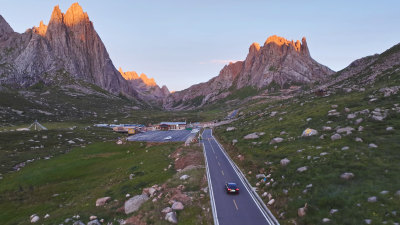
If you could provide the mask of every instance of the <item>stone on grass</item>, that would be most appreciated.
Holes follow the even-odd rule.
[[[126,201],[124,205],[125,213],[128,214],[129,214],[138,210],[142,204],[148,200],[149,199],[148,195],[144,194],[142,195],[137,195],[133,197]]]
[[[272,199],[266,204],[270,206],[274,204],[275,203],[275,199]]]
[[[308,122],[312,120],[312,118],[307,118],[306,121]]]
[[[243,138],[246,139],[255,139],[259,138],[259,134],[258,136],[257,133],[252,133],[247,135]]]
[[[344,172],[346,173],[341,174],[341,176],[340,176],[342,179],[349,180],[353,178],[354,178],[355,175],[353,173],[349,172]]]
[[[336,133],[337,134],[332,135],[331,138],[332,141],[341,139],[341,135]]]
[[[322,152],[321,154],[320,152],[320,156],[324,156],[330,154],[326,152]]]
[[[98,217],[93,215],[89,217],[89,220],[93,220],[98,219],[96,218]]]
[[[356,120],[355,123],[356,125],[360,124],[363,120],[364,119],[360,118]]]
[[[237,129],[234,127],[229,127],[225,130],[228,131],[232,131]]]
[[[176,201],[178,202],[175,202],[173,203],[171,208],[174,210],[183,210],[184,209],[184,205],[180,202]]]
[[[341,148],[342,151],[349,150],[349,147],[347,146],[345,146]]]
[[[332,108],[334,109],[338,107],[338,105],[331,105],[331,109]]]
[[[324,223],[329,223],[331,220],[328,218],[323,218],[322,221]]]
[[[363,142],[363,140],[361,138],[357,137],[355,139],[356,142]]]
[[[323,126],[323,131],[330,131],[333,129],[331,127],[327,126]]]
[[[375,145],[377,144],[371,143],[367,146],[370,148],[376,148],[379,146]]]
[[[393,131],[395,129],[392,127],[388,127],[387,126],[386,131]]]
[[[337,133],[340,133],[338,134],[342,133],[346,133],[348,135],[352,133],[353,130],[354,132],[354,128],[350,127],[344,127],[346,128],[341,128],[337,129]]]
[[[331,216],[332,215],[338,212],[340,210],[336,209],[331,209],[330,212]]]
[[[298,216],[300,217],[304,217],[306,214],[307,207],[307,203],[306,202],[305,206],[298,209]]]
[[[361,132],[365,129],[364,128],[363,126],[359,126],[358,129],[359,132]]]
[[[314,129],[308,128],[304,130],[301,136],[313,136],[318,134],[318,131]]]
[[[397,192],[396,190],[395,196],[396,196],[400,197],[400,190],[398,190]]]
[[[236,139],[232,140],[232,144],[235,145],[238,141],[239,140]]]
[[[44,217],[44,219],[46,219],[50,217],[49,213],[48,215],[47,213]]]
[[[98,221],[100,220],[94,219],[96,220],[93,220],[87,223],[87,225],[100,225],[102,224]]]
[[[389,192],[390,191],[384,190],[379,193],[382,195],[387,195]]]
[[[274,138],[273,138],[270,143],[271,144],[280,143],[285,139],[278,137]]]
[[[265,174],[257,174],[256,176],[256,180],[257,179],[265,178],[266,177]]]
[[[30,216],[30,221],[31,223],[35,223],[39,221],[40,217],[38,215],[34,214]]]
[[[308,170],[308,167],[306,166],[304,166],[299,168],[298,167],[297,172],[303,172]]]
[[[373,115],[372,118],[373,119],[377,121],[383,121],[385,117],[380,115]]]
[[[285,166],[290,163],[290,160],[286,158],[285,158],[281,160],[280,163],[282,166]]]
[[[166,220],[171,223],[176,224],[178,223],[177,216],[176,217],[176,212],[170,212],[166,214],[165,219]]]
[[[367,224],[371,224],[372,222],[372,220],[370,219],[366,219],[363,221]]]
[[[180,180],[188,180],[186,179],[190,178],[190,176],[185,174],[186,175],[182,175],[180,178]]]
[[[377,197],[376,196],[372,196],[368,198],[368,202],[374,203],[372,202],[377,202]]]
[[[172,210],[170,207],[165,207],[167,208],[164,208],[161,212],[166,214],[173,211]]]
[[[103,197],[98,199],[97,198],[96,203],[97,208],[98,206],[102,206],[106,204],[107,202],[111,200],[111,197]]]
[[[72,224],[75,225],[84,225],[86,224],[79,220],[77,221],[76,221]]]
[[[356,115],[354,114],[348,114],[347,117],[347,119],[352,119],[356,118]]]

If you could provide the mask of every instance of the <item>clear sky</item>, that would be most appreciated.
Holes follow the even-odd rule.
[[[114,64],[117,68],[121,66],[124,71],[135,71],[155,78],[158,84],[168,86],[170,90],[181,90],[199,82],[204,82],[217,75],[224,65],[229,61],[244,60],[251,43],[256,42],[263,44],[267,37],[275,34],[294,41],[306,36],[311,55],[314,59],[336,71],[345,67],[354,60],[365,56],[381,52],[400,42],[400,0],[338,0],[332,1],[318,0],[286,1],[252,0],[178,0],[141,0],[116,0],[110,1],[100,0],[78,1],[94,24],[95,28],[104,42]],[[36,0],[0,0],[0,13],[17,32],[23,32],[28,28],[38,25],[41,19],[47,24],[54,6],[58,4],[64,13],[74,1]]]

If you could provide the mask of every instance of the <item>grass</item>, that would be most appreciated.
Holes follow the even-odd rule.
[[[36,213],[42,218],[46,213],[50,214],[50,218],[46,220],[45,224],[61,224],[66,218],[70,218],[74,215],[79,214],[82,221],[88,221],[89,215],[95,215],[110,222],[115,218],[123,218],[127,216],[115,211],[124,203],[126,193],[133,195],[140,194],[143,188],[158,184],[162,184],[175,174],[173,169],[164,171],[172,161],[167,156],[174,151],[179,144],[174,143],[147,147],[142,143],[130,143],[123,145],[117,145],[112,142],[91,144],[85,148],[75,148],[67,154],[62,155],[49,160],[42,160],[32,163],[20,171],[5,175],[3,180],[0,180],[0,220],[4,224],[29,224],[29,216]],[[114,201],[104,207],[95,207],[95,199],[109,195]],[[133,180],[128,179],[131,173],[135,174]]]
[[[331,218],[330,224],[363,224],[365,219],[372,219],[373,223],[392,222],[398,222],[399,218],[390,213],[400,208],[399,198],[393,194],[400,189],[400,155],[398,151],[400,144],[400,114],[392,110],[395,104],[400,102],[400,95],[385,97],[377,91],[380,87],[396,85],[394,81],[382,82],[364,92],[353,92],[349,94],[339,92],[329,97],[318,97],[307,95],[284,101],[255,105],[248,107],[243,117],[233,123],[216,129],[216,135],[221,140],[231,156],[245,172],[252,171],[252,175],[248,175],[248,179],[255,185],[259,181],[255,179],[255,174],[262,173],[271,173],[276,184],[268,187],[261,182],[259,193],[267,192],[272,194],[276,202],[271,208],[277,218],[283,213],[280,219],[281,224],[292,224],[293,219],[299,224],[321,224],[323,218]],[[368,109],[372,111],[376,108],[389,109],[388,117],[383,122],[375,121],[366,116],[360,115],[356,117],[365,119],[361,124],[365,129],[361,132],[355,131],[350,135],[344,136],[341,140],[331,141],[330,137],[335,131],[323,131],[321,126],[342,127],[350,126],[357,129],[358,125],[354,125],[354,120],[346,119],[345,106],[353,112]],[[311,137],[300,137],[302,131],[308,127],[319,130],[319,135]],[[244,140],[243,136],[254,132],[265,132],[266,134],[255,140]],[[338,117],[327,117],[328,112],[334,104],[340,105],[337,110],[342,114]],[[309,206],[307,214],[304,218],[297,217],[297,209],[303,207],[306,202]],[[340,175],[345,172],[351,172],[355,174],[355,178],[349,181],[341,180]],[[285,139],[282,143],[270,145],[269,143],[273,137],[281,137]],[[284,158],[292,160],[286,167],[280,166],[280,160]],[[366,202],[369,196],[378,196],[378,202],[374,203]],[[308,171],[301,173],[296,172],[297,168],[308,165]],[[373,95],[379,99],[374,102],[369,102],[369,95]],[[238,128],[234,131],[226,132],[227,126],[233,126]],[[377,149],[369,148],[368,143],[374,143],[378,145]],[[339,209],[338,213],[330,215],[330,209]],[[388,125],[396,128],[391,132],[386,131]],[[272,111],[279,112],[275,117],[269,117]],[[356,137],[363,138],[363,143],[354,141]],[[231,143],[233,139],[240,140],[234,147]],[[239,154],[245,157],[244,161],[237,160]],[[390,191],[386,196],[379,193],[384,190]],[[345,151],[340,150],[345,146],[349,146],[349,150]],[[308,184],[314,185],[304,193]],[[325,139],[318,138],[321,134],[325,134]],[[329,154],[321,157],[322,151]],[[284,189],[288,190],[288,195],[283,193]],[[280,135],[281,130],[288,134]],[[307,122],[307,118],[313,119]]]

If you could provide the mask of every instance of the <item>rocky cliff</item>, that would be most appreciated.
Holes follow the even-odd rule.
[[[284,38],[273,35],[265,41],[264,46],[254,43],[250,46],[248,55],[244,61],[239,61],[225,66],[220,72],[218,76],[213,78],[207,82],[191,86],[190,88],[171,94],[165,102],[164,107],[168,109],[184,109],[198,107],[217,100],[225,98],[236,91],[246,87],[252,87],[258,90],[265,88],[271,85],[276,85],[282,88],[288,87],[295,84],[303,84],[326,80],[334,72],[327,67],[320,64],[311,58],[305,37],[300,41],[289,41]]]
[[[146,74],[143,73],[139,75],[134,71],[128,71],[124,72],[121,67],[120,69],[119,67],[119,71],[123,78],[128,81],[131,85],[132,87],[133,85],[141,98],[150,101],[155,101],[159,103],[160,104],[162,104],[163,100],[170,94],[169,90],[165,85],[160,88],[160,86],[155,82],[154,78],[148,78]]]
[[[88,14],[84,12],[78,3],[73,3],[64,15],[57,5],[53,11],[48,25],[47,26],[41,21],[39,27],[34,27],[21,34],[14,32],[5,20],[0,15],[0,84],[5,84],[23,87],[30,86],[39,82],[60,85],[70,82],[80,80],[94,84],[115,94],[121,93],[128,96],[134,97],[138,97],[138,93],[133,85],[126,81],[116,69],[113,64],[102,41],[94,28],[93,24],[89,19]]]

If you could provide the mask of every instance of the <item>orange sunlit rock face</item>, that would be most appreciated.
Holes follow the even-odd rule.
[[[147,86],[157,86],[156,82],[155,82],[154,78],[149,78],[143,73],[138,76],[138,75],[135,71],[131,71],[123,72],[122,68],[120,66],[119,71],[125,80],[135,80],[139,79]]]
[[[39,27],[34,26],[32,30],[37,34],[42,35],[40,36],[45,36],[45,35],[47,31],[47,27],[49,27],[42,22],[44,21],[40,21]]]
[[[265,42],[264,45],[269,45],[267,44],[273,43],[277,44],[279,46],[285,45],[288,46],[293,46],[296,51],[300,51],[301,49],[301,44],[299,40],[298,39],[295,43],[292,39],[292,41],[290,41],[282,37],[276,36],[278,35],[274,35],[269,37],[268,38]],[[304,38],[303,38],[304,40],[306,39]]]
[[[82,8],[78,3],[73,3],[70,7],[66,12],[64,16],[64,23],[68,26],[72,26],[76,24],[78,24],[82,22],[89,21],[89,18],[87,13],[82,11],[84,10]]]

